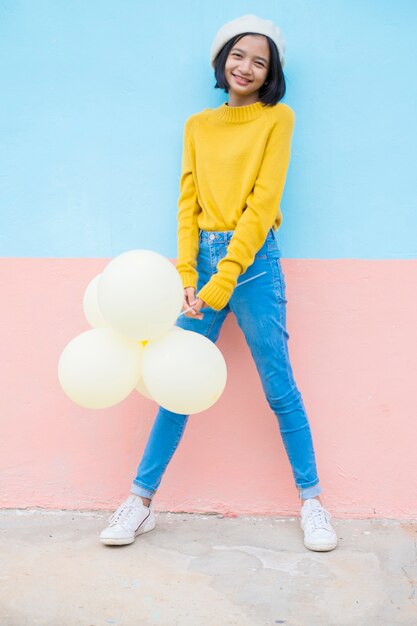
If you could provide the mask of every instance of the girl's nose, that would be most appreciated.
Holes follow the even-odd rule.
[[[248,60],[242,60],[242,61],[239,65],[240,70],[242,73],[243,74],[249,75],[250,73],[250,61]]]

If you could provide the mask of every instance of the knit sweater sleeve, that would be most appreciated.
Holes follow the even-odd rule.
[[[197,295],[213,309],[220,310],[227,304],[237,283],[238,277],[253,263],[255,255],[262,246],[270,229],[276,221],[281,224],[280,202],[285,183],[286,175],[290,159],[292,135],[295,121],[294,111],[289,106],[284,105],[269,134],[262,161],[256,181],[247,199],[245,208],[235,227],[233,235],[229,243],[225,257],[218,262],[217,271]]]
[[[180,180],[180,192],[178,200],[177,225],[177,259],[176,268],[180,275],[184,287],[191,286],[197,288],[198,274],[196,267],[196,262],[199,245],[199,230],[197,218],[201,210],[197,198],[197,192],[193,169],[195,161],[195,155],[192,134],[192,123],[190,117],[185,124],[183,136],[182,166]]]

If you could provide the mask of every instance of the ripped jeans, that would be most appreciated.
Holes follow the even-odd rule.
[[[301,395],[294,379],[288,351],[289,334],[286,329],[286,287],[280,259],[281,255],[274,233],[271,228],[263,245],[256,255],[254,261],[239,278],[238,283],[263,272],[267,273],[234,290],[228,303],[220,312],[208,307],[203,308],[203,320],[198,320],[182,316],[178,318],[176,325],[184,329],[200,333],[216,343],[223,323],[229,312],[233,312],[248,344],[258,372],[267,401],[277,419],[284,446],[290,463],[299,498],[304,499],[316,496],[322,492],[317,474],[315,456],[310,426]],[[157,414],[130,492],[150,499],[156,493],[166,469],[183,435],[189,416],[174,413],[160,407]],[[200,241],[197,265],[199,278],[197,293],[217,270],[216,266],[225,255],[233,231],[200,231]]]

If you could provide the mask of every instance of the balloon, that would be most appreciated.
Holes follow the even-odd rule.
[[[182,308],[183,298],[183,288],[181,279],[174,265],[167,259],[161,255],[149,250],[131,250],[116,257],[105,267],[98,285],[98,299],[99,307],[106,322],[117,331],[133,339],[140,340],[149,340],[157,337],[167,331],[175,322]]]
[[[93,328],[102,328],[109,326],[103,317],[98,304],[98,296],[97,294],[98,284],[102,274],[99,274],[92,279],[86,288],[83,299],[83,308],[86,319]]]
[[[140,365],[142,346],[108,328],[101,328],[88,330],[71,340],[64,349],[59,360],[58,369],[58,377],[64,392],[75,402],[82,407],[99,409],[113,406],[127,397],[135,387],[140,377]]]
[[[216,402],[223,392],[227,377],[227,369],[225,361],[220,351],[213,342],[201,334],[183,329],[179,334],[172,329],[157,338],[148,342],[142,353],[142,376],[147,389],[155,401],[161,406],[173,412],[183,414],[190,414],[200,412],[208,408]]]
[[[148,398],[149,399],[154,400],[154,399],[149,392],[144,382],[142,375],[141,375],[138,383],[136,387],[136,390],[142,395]],[[179,331],[183,332],[183,329],[179,327],[175,326],[173,326],[170,330],[170,332],[175,332]],[[145,345],[149,342],[146,341],[142,341],[141,343]],[[141,363],[142,361],[143,351],[141,351]]]
[[[144,341],[140,342],[142,348],[140,352],[140,376],[136,386],[136,390],[142,395],[147,398],[151,400],[153,400],[153,399],[146,387],[142,376],[142,362],[144,343],[145,345],[149,342],[142,342]]]
[[[155,400],[154,399],[150,394],[144,382],[142,377],[141,376],[138,383],[136,386],[136,390],[142,395],[147,398],[151,400]]]

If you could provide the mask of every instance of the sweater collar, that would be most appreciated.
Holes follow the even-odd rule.
[[[241,123],[250,121],[260,116],[265,107],[264,107],[263,103],[258,101],[258,102],[252,104],[241,106],[230,106],[225,103],[213,110],[216,117],[224,121],[234,123]]]

